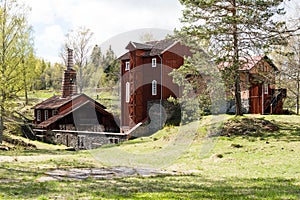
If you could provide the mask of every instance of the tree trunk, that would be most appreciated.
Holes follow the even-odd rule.
[[[296,114],[299,115],[299,103],[300,89],[300,82],[298,78],[297,83],[297,89],[296,104]]]
[[[25,70],[26,70],[24,65],[24,61],[22,61],[23,67],[22,65],[23,69],[23,77],[24,89],[25,101],[25,105],[28,105],[28,98],[27,83],[27,79],[26,81],[27,76]]]
[[[1,111],[0,116],[0,144],[2,144],[2,140],[4,127],[3,119],[2,112],[2,108],[1,110],[0,113]]]
[[[0,107],[0,144],[2,144],[3,135],[4,127],[4,116],[3,118],[4,112],[4,106],[3,108],[4,104],[4,95],[3,90],[1,90],[1,94],[0,98],[1,96]]]
[[[235,100],[236,108],[235,113],[236,111],[236,116],[241,116],[243,115],[242,108],[241,96],[240,83],[240,78],[238,72],[235,79]]]
[[[243,114],[242,109],[241,94],[240,85],[240,81],[239,66],[240,68],[239,59],[239,53],[238,34],[238,29],[237,22],[233,24],[233,36],[234,54],[233,62],[234,74],[234,78],[235,96],[236,116],[242,116]],[[233,0],[233,6],[234,8],[232,12],[233,18],[233,20],[236,20],[237,16],[236,9],[237,8],[235,0]]]
[[[83,83],[82,76],[83,78],[82,73],[82,64],[80,64],[79,67],[79,80],[80,78],[79,83],[79,93],[82,94],[83,87]]]
[[[28,99],[28,95],[27,86],[25,86],[25,92],[24,90],[25,94],[25,105],[28,105],[29,101]]]

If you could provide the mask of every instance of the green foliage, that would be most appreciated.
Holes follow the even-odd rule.
[[[120,65],[118,61],[114,52],[110,46],[105,53],[106,54],[102,54],[102,52],[99,46],[97,45],[96,44],[92,51],[88,64],[84,69],[83,74],[83,80],[85,84],[88,88],[109,88],[114,87],[119,79],[119,70]]]
[[[25,97],[28,89],[31,84],[32,76],[34,76],[31,64],[33,60],[33,48],[31,27],[28,24],[27,20],[28,8],[22,4],[20,4],[15,0],[5,0],[0,2],[0,78],[0,144],[2,141],[2,137],[5,119],[10,115],[14,106],[10,101],[17,98],[19,92],[25,90]],[[25,76],[28,76],[28,80]]]
[[[275,16],[286,14],[281,6],[282,0],[263,0],[259,1],[243,0],[218,0],[208,1],[180,0],[181,4],[185,7],[183,11],[183,16],[181,20],[184,25],[180,31],[176,31],[177,37],[193,48],[197,50],[202,43],[208,44],[208,50],[216,62],[217,65],[227,63],[230,70],[226,77],[227,84],[230,90],[234,91],[237,110],[237,116],[242,114],[239,74],[238,72],[242,63],[240,58],[246,58],[254,54],[263,54],[269,51],[272,45],[285,44],[285,40],[289,33],[285,28],[285,23],[275,19]]]
[[[280,74],[278,82],[280,86],[288,89],[288,98],[285,102],[285,106],[291,110],[299,114],[300,106],[300,36],[294,36],[288,39],[288,44],[284,47],[275,49],[274,58],[280,68]]]
[[[182,120],[183,124],[200,119],[204,115],[212,113],[217,113],[224,112],[224,101],[225,103],[224,85],[219,72],[213,65],[208,54],[207,54],[202,50],[194,54],[192,58],[186,58],[183,66],[178,69],[170,73],[172,77],[174,82],[183,88],[183,93],[181,97],[177,100],[181,107]]]
[[[103,62],[102,64],[104,72],[103,76],[101,81],[104,86],[108,87],[112,87],[116,84],[120,77],[120,63],[111,47],[111,45],[108,50],[106,52],[105,57],[103,57]]]

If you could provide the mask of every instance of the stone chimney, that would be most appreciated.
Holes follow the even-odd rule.
[[[66,98],[73,95],[77,94],[76,76],[76,72],[73,68],[73,50],[68,48],[67,68],[64,72],[64,75],[62,85],[62,98]]]

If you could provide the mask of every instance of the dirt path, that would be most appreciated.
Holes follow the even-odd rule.
[[[0,156],[0,162],[16,162],[14,161],[23,162],[36,162],[43,161],[56,158],[64,158],[67,156],[63,155],[39,155],[35,156]]]
[[[110,179],[115,178],[130,177],[134,176],[145,177],[161,175],[173,175],[176,173],[170,173],[166,171],[153,169],[140,168],[122,167],[111,167],[109,168],[96,168],[84,169],[80,168],[66,169],[56,169],[45,173],[45,176],[40,177],[37,181],[40,182],[49,181],[56,180],[54,181],[61,180],[69,179],[74,180],[84,180],[88,178],[101,179]]]

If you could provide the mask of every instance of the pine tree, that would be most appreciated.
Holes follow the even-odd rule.
[[[285,42],[285,38],[292,30],[287,31],[284,22],[275,20],[275,15],[284,15],[285,13],[281,5],[284,0],[261,0],[257,1],[249,0],[180,0],[181,4],[185,7],[182,19],[184,26],[177,34],[181,39],[187,43],[194,44],[196,47],[201,41],[206,40],[209,44],[209,49],[216,60],[216,64],[223,63],[231,63],[227,68],[229,76],[227,81],[232,80],[229,84],[234,90],[236,109],[236,115],[242,115],[242,107],[240,85],[239,69],[242,64],[241,61],[243,57],[248,57],[254,54],[263,54],[268,51],[268,48],[272,45],[280,44]]]

